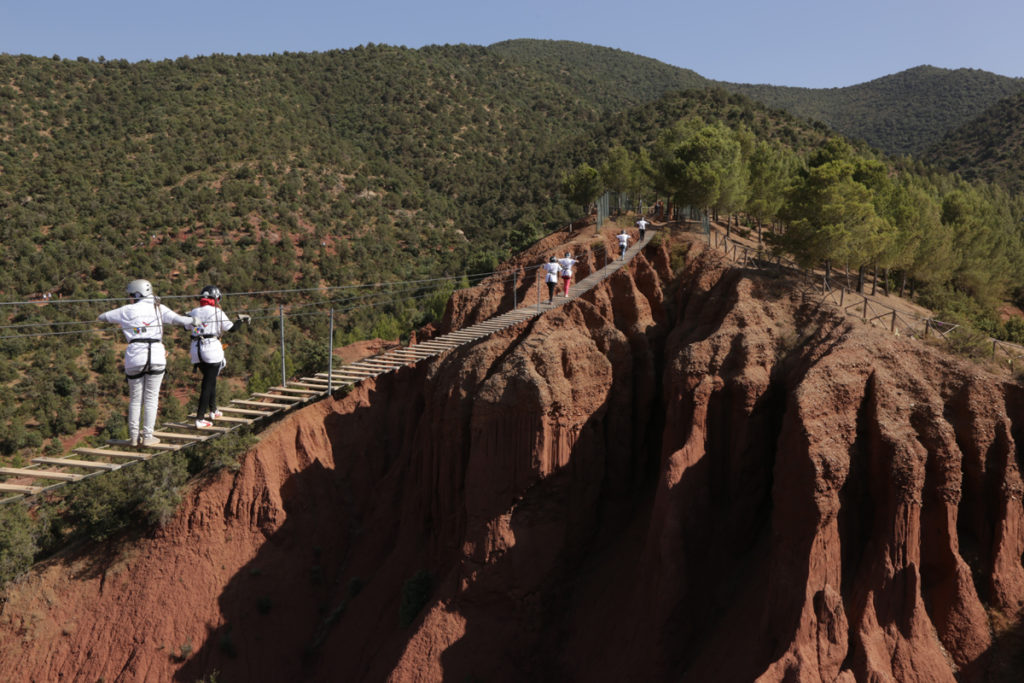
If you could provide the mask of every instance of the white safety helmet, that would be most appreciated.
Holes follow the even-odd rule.
[[[129,297],[133,299],[140,299],[154,295],[151,283],[147,280],[143,279],[137,279],[128,283],[126,287],[126,291]]]

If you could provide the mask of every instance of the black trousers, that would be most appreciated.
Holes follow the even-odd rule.
[[[207,413],[215,411],[216,407],[216,386],[217,378],[221,369],[221,363],[207,363],[201,362],[194,365],[202,373],[202,379],[198,406],[197,409],[197,419],[204,419]]]

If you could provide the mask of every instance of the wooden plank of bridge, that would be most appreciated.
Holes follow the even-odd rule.
[[[180,423],[166,423],[165,426],[192,430],[200,433],[209,432],[228,432],[232,430],[232,427],[220,427],[216,426],[206,427],[201,430],[197,430],[194,426],[194,424]],[[232,422],[238,421],[248,423],[252,422],[252,420],[231,419]],[[219,419],[226,420],[226,418],[221,418]]]
[[[289,387],[296,387],[317,388],[321,388],[319,385],[304,381],[289,381]],[[311,392],[314,393],[322,393],[320,392]]]
[[[368,376],[361,375],[357,376],[335,373],[332,375],[334,382],[340,382],[343,384],[354,384],[366,378]]]
[[[379,368],[388,371],[400,368],[405,364],[385,361],[381,361],[366,359],[368,360],[358,361],[361,366],[375,369]]]
[[[452,342],[450,349],[476,340],[485,335],[474,333],[455,333],[451,335],[446,335],[440,339],[450,343]]]
[[[74,474],[49,470],[35,470],[23,468],[10,468],[4,467],[0,469],[0,475],[32,477],[30,478],[60,481],[76,481],[82,479],[85,475],[78,474]]]
[[[361,378],[375,377],[386,372],[380,368],[365,366],[360,367],[352,366],[348,366],[346,371],[354,373],[362,373]]]
[[[256,410],[243,408],[223,407],[220,408],[221,412],[242,415],[265,416],[273,415],[276,412],[281,409],[280,405],[274,410]],[[229,415],[216,419],[224,419],[232,417]],[[256,402],[247,402],[251,404]],[[246,420],[247,423],[250,420]]]
[[[233,417],[226,414],[216,420],[228,423],[248,424],[252,423],[255,419],[242,417]],[[189,424],[185,424],[173,425],[179,427],[196,431],[205,431],[210,429],[210,427],[205,427],[200,430],[193,424]],[[197,416],[194,413],[187,416],[189,420],[196,420]],[[225,408],[221,408],[222,412],[226,409]]]
[[[464,329],[451,332],[441,336],[439,339],[446,340],[452,340],[462,338],[474,338],[483,334],[479,331],[476,331],[471,328],[464,328]]]
[[[230,403],[242,406],[251,406],[265,409],[261,411],[268,415],[272,414],[286,406],[280,403],[274,403],[262,401],[252,401],[241,399],[233,399]],[[236,412],[241,409],[238,409],[227,407],[230,412]],[[219,410],[224,411],[224,406]]]
[[[284,401],[288,402],[286,407],[299,403],[302,400],[292,396],[288,396],[280,394],[275,394],[256,392],[252,396],[280,401]]]
[[[333,378],[334,383],[346,386],[352,386],[357,384],[363,380],[368,378],[368,376],[355,376],[335,374],[334,373]]]
[[[161,451],[177,450],[182,446],[173,444],[160,443],[147,446],[139,446],[142,447]],[[130,441],[125,440],[109,439],[106,444],[113,446],[121,446],[134,447]]]
[[[271,391],[275,391],[288,392],[296,394],[305,395],[316,395],[320,393],[316,391],[312,391],[304,389],[292,388],[284,386],[275,386],[270,388]]]
[[[406,364],[406,361],[389,353],[385,353],[377,356],[366,358],[357,361],[358,364],[365,364],[369,363],[374,364],[383,364],[392,367],[400,366]]]
[[[353,368],[347,367],[340,371],[335,371],[333,374],[334,377],[338,377],[342,376],[347,377],[351,377],[359,380],[379,374],[376,370]]]
[[[390,352],[395,356],[403,359],[407,358],[412,361],[416,361],[434,355],[434,354],[426,350],[418,352],[410,350],[406,351],[396,351]]]
[[[41,487],[0,483],[0,492],[15,493],[22,493],[32,495],[34,495],[42,491],[46,487]]]
[[[90,461],[67,458],[38,457],[32,459],[32,462],[38,464],[57,465],[67,467],[75,467],[88,469],[112,471],[121,468],[121,464],[95,461]]]
[[[76,448],[73,452],[84,455],[92,455],[122,458],[136,460],[148,460],[155,455],[151,453],[145,453],[121,451],[113,449],[83,448]]]
[[[159,438],[175,439],[187,441],[191,442],[204,440],[205,437],[189,434],[176,433],[163,431],[154,431],[153,435]]]

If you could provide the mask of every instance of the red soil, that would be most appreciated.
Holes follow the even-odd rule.
[[[7,680],[193,681],[218,670],[222,680],[489,680],[883,681],[1019,680],[1011,652],[1021,632],[1013,623],[1024,601],[1024,491],[1015,441],[1024,434],[1024,389],[934,348],[847,320],[837,310],[813,306],[785,283],[738,271],[696,242],[679,277],[670,272],[668,247],[654,247],[586,296],[540,318],[303,409],[268,428],[236,473],[224,471],[194,485],[167,526],[115,547],[89,548],[48,561],[9,589],[0,616],[0,668]],[[509,294],[492,282],[472,296],[456,295],[446,316],[449,325],[487,318]],[[410,627],[398,623],[405,583],[422,569],[432,577],[427,603]],[[540,263],[559,242],[555,235],[521,258],[520,265]],[[585,243],[580,278],[595,261]]]

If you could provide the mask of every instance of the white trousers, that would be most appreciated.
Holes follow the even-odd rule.
[[[158,409],[159,392],[164,375],[162,371],[160,374],[146,374],[133,379],[128,378],[129,392],[128,420],[129,438],[133,443],[151,437],[154,430]],[[130,375],[139,372],[141,368],[126,372]],[[154,366],[152,370],[164,370],[164,367]],[[142,424],[140,429],[140,415]]]

